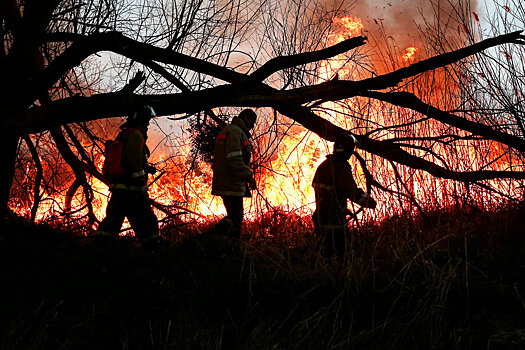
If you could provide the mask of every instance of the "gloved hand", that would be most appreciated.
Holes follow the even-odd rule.
[[[247,182],[248,188],[251,190],[256,190],[257,188],[257,186],[254,178],[252,177],[250,177]]]
[[[149,174],[153,174],[152,175],[156,173],[157,172],[157,168],[156,170],[155,166],[151,165],[152,164],[147,164],[145,167],[145,172]]]
[[[366,207],[371,209],[375,209],[377,205],[377,204],[376,200],[371,197],[368,197],[367,203]]]
[[[377,208],[376,207],[377,203],[371,196],[367,195],[363,195],[363,197],[361,197],[357,203],[363,207],[373,209]]]

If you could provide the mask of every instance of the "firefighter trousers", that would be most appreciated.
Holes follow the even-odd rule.
[[[106,211],[106,217],[101,223],[97,231],[97,235],[102,236],[117,236],[126,217],[127,217],[134,232],[136,237],[143,243],[159,239],[159,231],[157,218],[152,209],[149,198],[148,193],[144,191],[117,189],[112,191],[111,197],[108,203]]]
[[[228,235],[234,238],[239,238],[240,236],[244,213],[243,208],[243,197],[239,196],[221,196],[222,199],[227,212],[227,216],[220,220],[214,228],[218,231],[224,231]]]
[[[332,258],[335,257],[340,259],[344,258],[345,253],[348,247],[349,232],[346,224],[340,224],[341,222],[345,222],[343,217],[336,221],[336,224],[320,221],[316,211],[315,210],[312,220],[314,224],[314,230],[315,234],[320,240],[323,255],[328,258]]]

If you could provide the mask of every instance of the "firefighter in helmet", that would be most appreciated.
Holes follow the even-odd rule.
[[[334,143],[333,154],[329,154],[326,158],[318,167],[315,173],[312,184],[315,193],[316,209],[313,214],[315,233],[323,241],[323,254],[328,257],[338,256],[342,257],[345,251],[346,239],[348,232],[347,217],[350,213],[347,207],[347,199],[364,207],[374,209],[376,205],[376,201],[357,186],[353,176],[351,167],[348,161],[355,150],[356,138],[350,134],[344,134],[337,138]]]
[[[251,145],[249,140],[251,137],[250,130],[254,127],[257,116],[255,112],[251,109],[244,109],[238,116],[233,118],[232,122],[227,126],[221,130],[215,141],[214,156],[213,167],[212,194],[221,197],[227,212],[227,216],[220,221],[211,232],[216,233],[224,233],[234,238],[240,237],[241,226],[243,221],[243,197],[251,197],[250,190],[256,189],[256,185],[251,168]]]
[[[147,190],[148,174],[155,174],[156,168],[147,162],[150,152],[146,145],[148,125],[151,119],[156,116],[152,107],[145,105],[138,108],[133,114],[129,115],[126,122],[120,127],[121,131],[114,142],[121,142],[120,159],[111,159],[112,162],[119,162],[122,170],[118,175],[105,174],[110,183],[111,197],[106,208],[106,217],[101,223],[97,231],[97,237],[117,237],[126,216],[136,236],[143,246],[156,247],[160,242],[159,231],[157,218],[152,209]]]

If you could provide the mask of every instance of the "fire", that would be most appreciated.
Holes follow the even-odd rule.
[[[330,41],[332,45],[357,35],[361,34],[364,29],[364,26],[360,18],[346,17],[339,18],[334,18],[334,31],[330,35]]]
[[[245,204],[247,218],[253,218],[276,207],[303,216],[310,215],[315,208],[314,195],[311,182],[317,167],[331,151],[331,143],[280,116],[276,119],[259,109],[259,121],[254,132],[257,190]],[[194,156],[188,136],[190,128],[183,126],[181,132],[165,137],[169,132],[150,131],[149,146],[153,151],[150,161],[160,170],[150,178],[149,196],[160,206],[155,211],[161,222],[188,218],[205,221],[222,216],[225,212],[220,198],[211,195],[211,166]],[[384,127],[381,131],[371,134],[372,138],[382,139],[400,137],[408,134],[430,139],[447,134],[447,127],[432,121],[411,122],[419,118],[417,113],[386,105],[376,101],[354,99],[350,101],[330,102],[322,104],[325,109],[315,112],[335,124],[358,134],[362,134],[377,127]],[[388,161],[368,156],[364,160],[377,181],[391,189],[392,193],[372,192],[379,203],[377,210],[361,212],[360,217],[379,219],[400,211],[413,210],[413,206],[401,193],[412,191],[420,204],[428,206],[448,204],[454,198],[465,196],[465,191],[455,182],[435,178],[423,172],[404,168],[395,170]],[[509,155],[503,147],[496,148],[491,142],[479,143],[475,148],[466,141],[457,141],[453,153],[442,144],[428,140],[426,147],[431,141],[435,156],[416,148],[406,148],[408,152],[439,163],[438,157],[456,166],[458,171],[481,169],[485,163],[485,156],[489,154],[497,160],[490,165],[494,170],[506,170],[511,163],[515,169],[524,169],[523,164]],[[316,83],[332,79],[337,75],[342,79],[361,79],[355,66],[344,54],[319,63]],[[43,183],[39,190],[43,196],[36,215],[36,221],[46,221],[63,215],[67,207],[64,192],[58,193],[50,191],[47,183]],[[445,109],[454,104],[455,100],[443,86],[450,86],[445,77],[436,73],[427,86],[414,86],[420,96],[430,103]],[[327,45],[332,45],[363,32],[364,26],[360,18],[346,17],[334,19],[334,30],[327,38]],[[91,176],[88,180],[93,190],[92,207],[97,220],[103,219],[109,191],[106,185]],[[71,211],[66,217],[72,221],[86,216],[85,197],[80,186],[71,200]],[[31,216],[31,198],[21,196],[11,201],[11,208],[23,216]],[[397,59],[406,64],[414,63],[419,53],[418,47],[411,46]],[[351,161],[357,183],[362,188],[366,187],[364,173],[359,162],[352,156]],[[86,143],[91,150],[96,166],[100,169],[104,159],[101,150]],[[512,193],[510,182],[489,183],[505,193]],[[50,158],[44,167],[53,168],[66,167],[59,159]],[[23,174],[36,175],[27,160],[18,178],[23,178]],[[485,192],[467,194],[475,199],[483,201],[490,200]],[[73,179],[70,173],[69,177],[58,180],[66,190],[72,183]],[[390,125],[408,125],[397,133]],[[363,118],[347,118],[348,115],[359,115]],[[33,184],[20,184],[28,188]]]
[[[402,57],[404,61],[408,64],[409,64],[413,63],[416,59],[416,55],[418,51],[419,50],[415,47],[407,47],[405,50],[405,52]]]
[[[349,17],[334,18],[334,28],[331,34],[328,36],[327,45],[334,45],[347,39],[361,34],[364,29],[364,26],[361,20],[362,19]],[[334,78],[335,74],[340,74],[346,76],[350,74],[349,68],[347,65],[348,59],[343,53],[330,59],[322,62],[318,72],[320,77],[318,82]]]

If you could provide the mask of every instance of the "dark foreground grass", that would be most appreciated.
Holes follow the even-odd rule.
[[[417,218],[393,218],[381,224],[362,227],[355,231],[347,259],[340,263],[328,261],[319,255],[303,221],[278,214],[266,217],[248,227],[251,236],[238,242],[212,237],[189,236],[175,239],[156,253],[140,250],[127,239],[100,245],[68,233],[29,225],[13,220],[4,225],[0,239],[0,349],[525,349],[525,211],[520,206],[503,208],[493,214],[467,208],[432,212]],[[263,231],[272,233],[272,239],[262,235]]]

